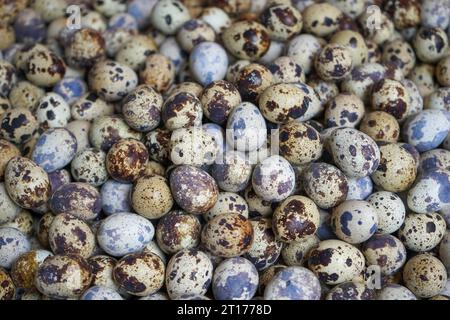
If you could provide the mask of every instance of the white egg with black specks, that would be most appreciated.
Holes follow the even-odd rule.
[[[390,234],[398,230],[401,226],[405,220],[406,210],[402,200],[398,195],[392,192],[386,191],[379,191],[370,195],[366,200],[374,207],[378,217],[378,228],[377,232],[383,234]]]

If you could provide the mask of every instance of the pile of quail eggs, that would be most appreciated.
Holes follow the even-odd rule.
[[[450,300],[450,23],[450,0],[77,0],[0,0],[0,300],[16,299],[149,300],[414,300],[419,299]]]

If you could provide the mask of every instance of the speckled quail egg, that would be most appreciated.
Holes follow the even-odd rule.
[[[417,57],[422,61],[426,63],[434,63],[438,61],[445,56],[447,49],[449,45],[447,36],[444,30],[436,27],[430,28],[424,27],[419,30],[416,34],[414,38],[412,43],[414,47]]]
[[[436,90],[428,96],[426,98],[425,108],[430,109],[440,109],[450,111],[450,107],[448,102],[450,101],[450,87],[446,87],[444,88],[440,88]]]
[[[232,83],[234,83],[237,81],[237,77],[240,73],[240,72],[242,69],[244,69],[242,68],[252,63],[248,60],[237,60],[237,61],[229,65],[226,76],[226,80]]]
[[[107,154],[106,159],[106,168],[110,176],[116,180],[123,183],[129,183],[133,182],[142,175],[148,160],[148,152],[144,144],[137,140],[131,139],[123,139],[113,145]]]
[[[92,279],[90,267],[86,260],[76,255],[56,255],[47,257],[40,265],[37,270],[35,282],[36,288],[43,294],[51,298],[58,299],[65,299],[78,298],[89,286]]]
[[[213,273],[213,266],[208,256],[204,253],[196,249],[186,249],[176,253],[172,257],[167,265],[165,282],[168,294],[172,298],[186,294],[192,294],[205,295],[212,281]]]
[[[349,177],[361,177],[369,175],[377,169],[380,159],[380,152],[378,147],[374,141],[367,135],[353,128],[338,128],[332,132],[327,142],[334,161],[339,168]]]
[[[400,127],[398,122],[396,118],[390,114],[386,112],[382,111],[374,111],[367,114],[362,120],[360,127],[360,131],[366,134],[374,140],[374,141],[379,142],[394,143],[398,141],[400,133]]]
[[[382,79],[374,84],[372,90],[371,103],[373,110],[384,111],[394,116],[398,121],[402,121],[409,113],[409,106],[410,98],[408,92],[405,88],[399,81],[388,79]]]
[[[321,157],[323,149],[323,140],[318,131],[311,126],[305,123],[295,122],[291,122],[281,126],[279,130],[279,143],[280,155],[294,165],[301,165],[309,163],[318,159]]]
[[[110,288],[98,286],[93,286],[86,290],[80,298],[80,300],[123,300],[122,296],[116,291]]]
[[[243,256],[251,262],[252,262],[256,269],[261,270],[265,269],[271,265],[275,263],[280,255],[282,247],[282,243],[277,240],[274,233],[272,229],[272,220],[265,218],[260,218],[251,222],[253,228],[254,236],[254,240],[250,250]]]
[[[214,42],[202,42],[194,47],[190,55],[189,62],[189,67],[194,78],[200,83],[206,86],[214,81],[216,81],[224,79],[228,68],[228,57],[226,52],[221,45]]]
[[[399,237],[408,249],[417,252],[429,251],[437,246],[445,235],[446,225],[445,221],[441,215],[437,213],[431,213],[421,214],[411,213],[406,216],[404,223],[399,230]]]
[[[349,178],[347,179],[348,185],[348,191],[346,200],[364,200],[372,193],[373,189],[373,183],[369,175],[365,177],[357,178]]]
[[[365,38],[372,41],[378,45],[382,44],[393,36],[395,29],[394,24],[391,20],[388,15],[383,12],[379,12],[380,14],[375,22],[373,18],[371,18],[373,15],[373,11],[367,10],[357,19],[362,28],[362,32]],[[373,28],[375,23],[377,23],[377,28]]]
[[[28,141],[34,136],[37,131],[38,127],[38,123],[35,117],[30,110],[23,108],[15,108],[7,111],[1,115],[0,120],[0,137],[4,139],[17,144],[24,143]]]
[[[405,219],[406,210],[402,200],[401,200],[399,196],[394,193],[387,191],[379,191],[370,195],[366,200],[374,207],[378,217],[378,228],[377,232],[383,234],[389,234],[394,232],[398,230],[402,225]]]
[[[54,85],[64,77],[66,71],[66,67],[63,59],[57,56],[56,54],[49,50],[38,51],[31,54],[28,59],[25,66],[25,72],[26,78],[34,84],[41,87],[51,87]]]
[[[150,21],[153,26],[158,30],[163,33],[167,35],[171,35],[176,33],[183,25],[186,22],[190,19],[190,15],[188,10],[182,2],[174,0],[164,0],[156,3],[153,9],[150,17]]]
[[[17,79],[16,70],[13,65],[5,60],[1,59],[0,62],[0,94],[3,96],[7,97],[9,94],[14,85],[17,83]]]
[[[172,61],[165,56],[161,54],[155,53],[147,57],[144,68],[140,71],[140,75],[141,83],[144,84],[149,85],[159,92],[166,92],[175,80],[175,66]]]
[[[63,168],[71,162],[75,155],[77,150],[77,141],[75,136],[68,130],[64,128],[53,128],[46,131],[38,138],[32,154],[32,160],[46,171],[50,173]]]
[[[368,62],[369,53],[368,51],[368,47],[365,40],[362,35],[358,32],[351,30],[343,30],[337,32],[331,37],[330,42],[331,43],[339,44],[346,47],[350,53],[352,64],[355,67]]]
[[[0,288],[0,301],[11,300],[15,298],[16,289],[13,281],[10,275],[4,269],[0,269],[0,283],[1,281],[2,285]]]
[[[306,8],[302,13],[303,19],[303,27],[305,31],[312,34],[316,36],[323,37],[331,34],[335,32],[338,28],[338,21],[342,18],[343,14],[341,10],[334,6],[328,3],[314,3]]]
[[[388,284],[378,291],[377,296],[377,300],[417,300],[417,297],[407,288],[401,285],[395,284]]]
[[[0,139],[0,181],[3,181],[6,168],[7,165],[10,160],[15,157],[20,156],[20,152],[18,148],[13,144],[4,139]]]
[[[68,65],[75,68],[90,68],[98,61],[104,58],[106,54],[106,47],[104,38],[100,32],[89,28],[81,28],[83,29],[76,30],[70,38],[65,49],[65,57]]]
[[[91,126],[89,130],[89,139],[93,147],[100,149],[106,152],[117,142],[122,139],[127,139],[131,138],[140,140],[141,134],[131,129],[123,119],[117,116],[113,115],[111,116],[104,116],[97,118],[93,121]]]
[[[414,184],[408,192],[407,199],[407,206],[413,211],[419,213],[431,213],[448,207],[450,200],[450,195],[448,191],[450,184],[450,173],[446,170],[434,169],[421,173]]]
[[[450,129],[450,113],[444,110],[428,109],[430,110],[425,110],[411,117],[405,124],[402,130],[404,141],[412,145],[420,152],[428,151],[437,147],[441,144],[446,137]]]
[[[181,92],[186,92],[191,94],[199,98],[202,96],[202,93],[204,89],[203,86],[195,82],[187,81],[172,85],[168,91],[164,94],[168,97],[177,94]],[[214,83],[210,85],[214,86]]]
[[[403,279],[405,284],[417,297],[424,298],[429,298],[440,293],[443,289],[447,280],[447,276],[445,268],[441,261],[429,254],[423,253],[424,254],[419,254],[411,258],[406,264],[403,270]]]
[[[324,240],[326,241],[321,241],[317,247],[312,249],[309,255],[308,263],[309,269],[315,273],[321,281],[327,284],[339,284],[351,280],[361,274],[364,269],[365,261],[363,254],[355,247],[345,242],[338,240]]]
[[[335,206],[341,203],[346,199],[348,191],[348,181],[344,174],[337,168],[332,165],[321,162],[316,163],[312,163],[309,167],[302,175],[302,181],[305,192],[319,207],[327,209]]]
[[[393,275],[403,266],[406,261],[406,249],[402,242],[394,236],[387,234],[374,234],[368,241],[364,242],[361,249],[366,259],[367,265],[372,266],[376,265],[380,267],[380,272],[384,275]]]
[[[206,132],[202,127],[192,127],[188,128],[180,128],[173,131],[170,140],[170,157],[172,162],[176,165],[182,164],[199,166],[204,165],[209,165],[214,163],[219,153],[219,143],[215,141],[215,137]]]
[[[260,64],[255,63],[251,63],[242,67],[236,75],[235,79],[234,79],[236,87],[237,87],[241,95],[243,100],[248,102],[257,103],[260,96],[264,91],[267,88],[273,83],[273,76],[270,70],[266,67]]]
[[[21,210],[21,208],[16,204],[13,201],[8,194],[4,183],[0,183],[0,225],[2,225],[9,222],[14,220],[20,214]]]
[[[375,290],[373,288],[369,288],[365,283],[361,282],[353,281],[349,281],[351,282],[346,282],[339,284],[331,289],[326,295],[325,300],[333,300],[337,301],[342,300],[375,300],[376,294]]]
[[[68,183],[61,186],[53,193],[49,201],[50,207],[53,213],[57,214],[64,213],[68,213],[84,220],[91,220],[97,217],[101,210],[101,198],[98,190],[94,187],[86,183],[76,182]]]
[[[201,102],[203,109],[203,114],[214,123],[221,124],[225,123],[232,110],[241,103],[241,97],[236,87],[229,82],[222,80],[212,82],[204,88],[201,98]]]
[[[248,205],[246,201],[243,197],[236,193],[230,192],[220,192],[217,200],[214,206],[207,213],[203,214],[204,220],[208,221],[220,214],[226,214],[224,213],[233,214],[239,214],[247,218],[248,218],[249,214],[249,210]]]
[[[259,280],[258,273],[254,265],[246,259],[241,257],[235,257],[223,261],[215,270],[212,282],[212,288],[214,296],[216,300],[250,300],[255,294],[258,287],[258,282]]]
[[[365,112],[363,103],[359,97],[353,94],[347,93],[341,93],[328,101],[325,111],[324,118],[325,116],[325,122],[327,127],[356,127],[359,123],[364,115]]]
[[[276,59],[271,63],[267,67],[271,72],[273,76],[273,84],[284,83],[288,83],[305,82],[305,75],[302,68],[299,64],[294,61],[294,59],[288,56],[281,56]]]
[[[225,47],[232,55],[239,59],[244,59],[252,61],[259,59],[268,51],[270,43],[269,35],[267,29],[261,24],[255,21],[237,21],[232,24],[222,32],[222,40]]]
[[[312,248],[316,247],[320,241],[318,237],[314,235],[310,235],[298,241],[293,241],[289,243],[283,245],[281,253],[284,262],[289,266],[303,266],[307,260],[308,255]]]
[[[95,93],[89,92],[81,97],[72,104],[71,109],[71,114],[73,119],[78,120],[84,120],[91,121],[99,117],[111,115],[114,113],[114,107],[112,103],[108,103],[101,98]]]
[[[243,102],[234,108],[228,118],[226,128],[226,138],[227,142],[230,146],[234,146],[237,151],[253,151],[261,147],[266,143],[267,137],[267,130],[266,123],[259,109],[253,104],[249,102]]]
[[[441,86],[448,87],[450,86],[450,57],[446,57],[442,59],[441,59],[437,65],[436,66],[436,72],[435,70],[437,80]]]
[[[295,186],[295,173],[292,167],[287,160],[280,156],[275,155],[265,159],[255,167],[252,177],[252,182],[253,188],[256,194],[265,200],[272,202],[284,200],[291,194]]]
[[[153,240],[146,245],[143,250],[145,252],[149,252],[155,254],[161,258],[161,260],[164,262],[165,266],[167,262],[167,258],[165,253],[160,248],[155,240]]]
[[[296,34],[300,33],[303,25],[303,19],[301,14],[295,7],[290,5],[279,4],[277,5],[269,6],[264,10],[261,13],[259,18],[261,22],[267,29],[268,34],[272,40],[280,41],[287,40]]]
[[[208,222],[202,230],[201,241],[210,252],[215,255],[226,258],[239,256],[249,251],[252,247],[254,234],[252,225],[244,216],[237,214],[220,214]]]
[[[271,217],[273,210],[277,203],[272,203],[264,200],[255,193],[251,185],[249,185],[244,192],[244,196],[249,208],[249,216],[254,217]]]
[[[435,67],[431,64],[418,64],[410,73],[408,77],[411,81],[413,81],[417,88],[420,94],[425,97],[432,93],[432,92],[438,88],[438,85],[435,80]]]
[[[87,223],[80,219],[68,214],[58,214],[53,220],[49,229],[49,241],[52,251],[56,254],[76,254],[82,257],[87,258],[92,255],[95,245],[95,235]]]
[[[211,26],[217,34],[219,34],[225,29],[231,25],[231,19],[225,11],[218,7],[207,7],[203,9],[202,13],[199,18]]]
[[[92,274],[92,281],[91,285],[95,286],[99,286],[112,289],[116,291],[118,289],[118,285],[114,281],[113,276],[113,272],[112,274],[114,268],[117,263],[116,259],[109,256],[103,255],[98,255],[89,258],[88,262],[90,266]]]
[[[164,101],[162,108],[162,119],[166,128],[172,131],[176,129],[194,126],[200,126],[203,114],[202,107],[200,100],[192,94],[184,92],[180,92],[173,95]]]
[[[154,129],[159,125],[161,118],[161,112],[163,101],[162,96],[151,87],[147,85],[141,85],[132,91],[123,101],[122,111],[125,120],[132,129],[142,132],[147,132]]]
[[[414,67],[416,63],[416,57],[413,49],[409,43],[403,40],[399,39],[387,43],[383,49],[382,61],[385,63],[391,63],[397,67],[402,71],[406,77]]]
[[[378,63],[367,63],[356,67],[352,69],[351,73],[347,78],[343,80],[340,87],[342,91],[346,91],[356,95],[367,104],[370,100],[372,88],[374,84],[384,78],[386,74],[386,67]]]
[[[326,44],[321,50],[315,59],[315,69],[318,76],[322,79],[326,81],[336,80],[340,80],[346,77],[351,71],[353,65],[350,51],[345,46],[338,44]]]
[[[127,66],[111,60],[104,60],[97,63],[90,69],[88,79],[89,85],[92,90],[107,102],[114,102],[122,99],[133,90],[137,87],[138,79],[136,74],[132,69]]]
[[[38,268],[41,264],[48,256],[52,256],[51,252],[44,250],[32,250],[23,254],[16,260],[14,262],[11,269],[11,276],[17,286],[24,289],[31,289],[35,287],[35,276]]]
[[[68,103],[59,94],[53,93],[47,93],[40,101],[37,107],[36,112],[36,118],[38,122],[43,128],[48,129],[46,128],[66,127],[71,117],[71,111]]]
[[[76,154],[71,163],[71,170],[72,176],[75,181],[88,183],[96,187],[100,186],[105,183],[108,179],[108,173],[106,169],[105,163],[106,155],[103,151],[93,148],[88,148]]]
[[[213,207],[217,200],[218,194],[218,187],[215,181],[208,173],[201,169],[196,167],[185,165],[183,165],[176,168],[171,172],[170,179],[170,187],[175,201],[181,208],[190,213],[195,213],[199,214],[208,212]]]
[[[122,258],[114,267],[113,274],[114,279],[121,289],[134,296],[146,296],[159,290],[164,285],[164,279],[165,267],[161,259],[156,255],[151,253],[141,252],[129,254]]]
[[[36,237],[40,245],[45,249],[50,249],[49,241],[48,236],[48,231],[53,220],[55,216],[50,212],[49,212],[45,214],[39,220],[37,224],[36,231]]]
[[[215,39],[215,32],[213,28],[206,22],[202,20],[198,19],[192,19],[185,22],[177,32],[177,40],[183,50],[187,52],[191,52],[194,47],[200,43],[214,41]]]
[[[419,172],[423,172],[435,169],[439,169],[450,170],[450,150],[439,149],[433,149],[423,153],[420,156],[419,169],[418,167]]]
[[[273,230],[277,238],[281,241],[288,243],[294,241],[298,241],[306,237],[314,234],[317,230],[320,218],[318,208],[312,200],[306,197],[295,195],[296,196],[291,196],[284,200],[275,210],[273,216]]]
[[[27,236],[32,236],[34,233],[34,220],[32,215],[29,211],[25,210],[23,210],[18,213],[18,215],[11,220],[5,223],[0,225],[2,227],[11,227],[16,229],[20,231]]]
[[[157,219],[169,212],[173,205],[173,200],[167,180],[163,177],[156,175],[144,175],[136,180],[130,192],[130,202],[135,212],[149,219]]]
[[[348,200],[333,209],[331,219],[331,226],[335,234],[342,240],[352,244],[355,244],[363,242],[369,239],[377,230],[378,218],[376,210],[369,202],[361,200]]]
[[[14,228],[6,227],[0,227],[0,242],[3,244],[0,248],[0,267],[3,268],[10,269],[14,261],[16,261],[19,256],[31,250],[31,245],[26,235]]]
[[[196,247],[200,240],[201,226],[197,217],[177,209],[176,211],[172,211],[162,217],[159,221],[156,230],[156,237],[158,245],[164,252],[172,254],[184,249],[188,249]]]
[[[25,209],[32,209],[41,206],[47,202],[50,196],[50,182],[47,173],[33,161],[23,157],[14,157],[9,162],[5,170],[5,186],[8,193],[11,198],[16,204]]]
[[[143,217],[132,213],[117,213],[108,217],[102,221],[97,232],[97,239],[100,246],[104,251],[113,256],[119,257],[142,250],[153,238],[155,231],[151,222]]]
[[[441,261],[447,269],[447,274],[450,269],[450,231],[448,230],[447,230],[440,244],[439,249],[439,257]]]
[[[72,121],[67,124],[66,129],[70,131],[76,137],[77,143],[77,152],[83,151],[85,149],[90,147],[89,134],[89,133],[91,126],[91,122],[84,120],[74,120],[76,121]]]
[[[119,62],[128,66],[134,70],[138,70],[144,66],[146,58],[157,51],[157,47],[155,43],[154,39],[146,35],[137,34],[130,38],[130,40],[123,44],[115,56],[115,60]]]
[[[399,144],[387,144],[379,148],[381,154],[380,163],[376,171],[371,176],[375,184],[387,191],[399,192],[408,190],[414,181],[417,173],[415,161],[412,155]]]
[[[292,266],[283,269],[277,272],[268,283],[264,291],[264,300],[320,300],[321,294],[321,286],[319,280],[314,273],[304,267],[296,266]]]

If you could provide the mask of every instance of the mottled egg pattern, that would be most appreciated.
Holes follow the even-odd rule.
[[[325,111],[325,122],[327,127],[356,127],[359,123],[364,115],[365,111],[364,105],[360,98],[353,94],[345,93],[341,93],[330,100],[327,105]]]
[[[369,202],[361,200],[348,200],[333,209],[331,219],[331,226],[338,238],[352,244],[355,244],[363,242],[367,240],[377,231],[378,217],[374,207]]]
[[[106,102],[95,93],[89,92],[81,97],[73,103],[71,107],[71,111],[72,117],[76,120],[86,120],[90,121],[102,116],[111,115],[114,113],[114,108],[113,104]]]
[[[326,36],[332,33],[337,30],[339,20],[342,18],[343,12],[336,7],[330,4],[326,3],[322,3],[318,4],[314,4],[309,6],[303,11],[302,15],[304,18],[304,28],[307,32],[320,37]]]
[[[260,23],[253,21],[239,21],[234,23],[222,33],[222,40],[226,49],[238,59],[244,59],[252,61],[259,59],[266,53],[269,48],[270,42],[270,38],[267,29]]]
[[[2,285],[0,288],[0,301],[8,300],[12,300],[15,296],[15,286],[13,281],[10,276],[4,269],[0,269],[0,283],[2,283]]]
[[[217,200],[214,206],[207,213],[203,214],[204,220],[208,221],[220,214],[228,213],[231,214],[239,214],[247,218],[249,217],[249,209],[248,205],[246,201],[243,197],[236,193],[230,192],[220,192]]]
[[[202,42],[194,47],[189,58],[191,73],[196,80],[203,85],[207,85],[215,81],[224,79],[227,71],[228,63],[228,57],[224,48],[215,42]]]
[[[252,224],[244,216],[236,214],[221,214],[212,219],[204,227],[201,236],[201,241],[211,253],[218,256],[227,258],[239,256],[247,252],[251,249],[253,243],[254,235]]]
[[[113,278],[113,269],[117,263],[116,259],[109,256],[103,255],[99,255],[91,257],[87,260],[90,266],[92,275],[92,281],[91,286],[99,286],[105,288],[109,288],[114,290],[118,290],[118,286],[115,282]]]
[[[213,266],[208,256],[202,252],[196,249],[192,249],[188,250],[183,250],[178,252],[172,257],[167,265],[165,282],[169,296],[175,298],[186,294],[205,295],[211,284],[213,275]]]
[[[284,200],[275,210],[273,216],[273,230],[277,238],[282,241],[288,243],[294,241],[298,241],[306,237],[314,234],[317,230],[320,218],[318,208],[312,200],[306,197],[305,196],[295,196],[291,196]]]
[[[301,13],[293,6],[289,5],[280,4],[278,5],[270,6],[263,11],[260,16],[261,23],[266,27],[269,36],[272,40],[281,41],[286,40],[290,38],[301,31],[303,24],[302,20],[303,20]]]
[[[1,225],[10,221],[14,220],[19,214],[21,210],[21,208],[16,204],[14,202],[10,197],[8,194],[4,183],[0,183],[0,225]]]
[[[429,298],[438,294],[443,290],[447,280],[447,274],[444,266],[440,260],[427,253],[422,253],[411,258],[406,264],[403,270],[403,279],[406,287],[412,291],[414,295],[420,298]]]
[[[162,1],[158,1],[151,13],[150,19],[153,25],[161,32],[167,35],[174,34],[184,23],[190,19],[189,10],[179,1],[164,0]]]
[[[143,69],[139,73],[140,82],[144,84],[149,85],[159,92],[166,92],[173,83],[175,79],[175,72],[176,74],[175,66],[171,60],[162,54],[154,53],[149,56],[145,61],[145,65]]]
[[[372,193],[373,189],[373,184],[371,179],[369,175],[365,177],[357,178],[349,178],[347,179],[348,185],[348,191],[346,200],[364,200]]]
[[[156,254],[142,252],[140,253],[128,254],[119,261],[114,268],[113,273],[114,280],[118,283],[120,288],[132,295],[140,297],[155,293],[163,286],[164,282],[165,267],[161,259]]]
[[[54,53],[46,50],[47,51],[38,51],[31,54],[27,61],[25,68],[25,73],[28,80],[39,86],[44,87],[50,87],[54,85],[64,77],[66,71],[66,67],[64,61]]]
[[[93,286],[84,292],[82,296],[81,295],[80,300],[123,300],[123,299],[120,294],[113,290],[109,288],[97,286]]]
[[[329,139],[327,139],[328,147],[336,164],[347,176],[354,177],[363,177],[369,175],[377,169],[380,162],[380,150],[374,141],[367,135],[353,128],[338,128],[331,133]]]
[[[396,194],[391,192],[385,191],[379,191],[370,195],[366,200],[375,208],[378,218],[378,227],[377,232],[383,234],[389,234],[394,232],[398,230],[402,225],[405,219],[406,211],[405,206],[402,201],[400,197]]]
[[[336,80],[340,80],[346,77],[351,72],[353,64],[351,54],[349,50],[346,47],[339,44],[329,44],[324,46],[320,52],[316,57],[315,62],[315,68],[318,76],[322,79],[326,81]]]
[[[56,128],[54,129],[49,129],[41,135],[37,141],[32,154],[32,160],[47,172],[52,172],[56,170],[61,169],[71,162],[75,155],[77,150],[77,141],[74,135],[69,130],[62,128]]]
[[[402,121],[409,113],[409,106],[410,98],[408,92],[405,88],[399,81],[388,79],[382,79],[374,84],[372,91],[371,101],[372,109],[379,111],[384,111],[394,116],[398,121]]]
[[[101,193],[102,210],[108,215],[120,212],[129,212],[131,209],[131,205],[129,199],[129,195],[132,185],[128,184],[121,183],[114,180],[109,180],[102,185],[100,193]]]
[[[217,200],[218,194],[218,188],[216,182],[208,173],[201,169],[193,166],[182,165],[174,169],[170,175],[170,187],[175,201],[181,208],[190,213],[206,213],[213,207]]]
[[[265,200],[272,202],[284,200],[286,198],[291,194],[295,186],[295,173],[292,167],[287,160],[280,156],[272,156],[259,163],[255,168],[252,177],[252,182],[253,188],[256,194]]]
[[[166,253],[172,254],[184,249],[188,249],[196,247],[200,241],[201,227],[199,220],[196,216],[180,211],[172,211],[162,217],[158,222],[156,229],[156,239],[159,247]]]
[[[289,266],[303,266],[307,260],[310,251],[319,244],[320,241],[318,237],[314,235],[310,235],[298,241],[294,241],[283,245],[281,253],[284,262]]]
[[[0,227],[0,268],[10,269],[13,263],[23,254],[31,250],[31,245],[27,237],[23,233],[18,230],[14,228],[6,227]]]
[[[246,259],[241,257],[234,258],[231,258],[224,261],[215,269],[214,275],[212,283],[212,288],[214,296],[217,300],[250,300],[255,295],[258,285],[258,281],[259,279],[257,271],[254,265]]]
[[[450,150],[442,149],[435,149],[423,153],[420,155],[419,168],[418,167],[419,172],[425,172],[430,170],[437,169],[450,170]]]
[[[148,152],[144,144],[138,140],[130,139],[123,139],[113,145],[106,155],[106,168],[110,176],[116,180],[123,183],[129,183],[133,182],[142,175],[149,158]]]
[[[58,299],[67,299],[78,298],[89,287],[92,277],[89,264],[82,257],[75,255],[57,255],[46,258],[37,270],[35,283],[38,290],[45,295],[51,298]]]
[[[364,270],[365,262],[363,254],[355,247],[345,242],[338,240],[326,240],[319,243],[317,247],[312,249],[309,255],[308,262],[309,269],[314,272],[321,281],[327,284],[339,284],[351,280],[359,275]]]
[[[395,284],[389,284],[385,286],[378,292],[377,299],[378,300],[417,300],[417,297],[407,288],[401,285]]]
[[[367,114],[362,120],[360,127],[360,131],[366,134],[370,137],[377,142],[395,143],[398,141],[400,133],[400,126],[398,122],[395,117],[390,114],[383,111],[374,111]]]
[[[28,252],[23,254],[15,260],[11,268],[11,276],[13,280],[17,287],[28,289],[26,290],[35,288],[35,276],[39,267],[42,263],[48,256],[52,256],[51,252],[44,250],[32,250]]]
[[[181,92],[173,95],[165,101],[162,107],[162,119],[166,128],[172,131],[181,128],[187,128],[193,126],[198,126],[201,124],[201,120],[203,113],[201,103],[198,98],[191,94],[185,92]]]
[[[65,184],[58,188],[52,195],[49,201],[49,205],[53,213],[57,214],[62,213],[68,213],[84,220],[92,220],[101,212],[101,198],[98,190],[94,187],[86,183],[75,182]]]
[[[264,66],[256,63],[252,63],[242,67],[237,74],[234,82],[238,89],[244,101],[248,101],[256,104],[259,98],[266,88],[267,88],[273,84],[273,76],[270,70]]]
[[[446,228],[446,224],[442,216],[437,213],[431,213],[421,214],[411,213],[406,216],[404,223],[399,230],[398,235],[400,239],[408,249],[417,252],[421,252],[428,251],[436,247],[444,237]]]
[[[117,213],[108,217],[102,221],[97,232],[97,237],[98,243],[103,250],[109,254],[116,257],[121,257],[128,254],[140,251],[152,240],[155,233],[155,229],[152,223],[148,220],[136,214],[130,213]]]
[[[282,243],[277,240],[274,233],[272,229],[272,220],[265,218],[261,218],[256,220],[251,221],[253,229],[254,235],[254,240],[252,246],[245,256],[258,270],[262,270],[268,267],[276,262],[281,253]]]
[[[397,238],[388,234],[376,234],[363,244],[361,249],[367,261],[368,265],[378,265],[382,274],[387,275],[391,275],[396,273],[403,266],[406,261],[406,249],[402,242]]]
[[[201,97],[201,101],[204,115],[214,123],[221,124],[225,123],[230,113],[235,107],[241,103],[241,97],[239,92],[233,84],[224,80],[219,80],[212,82],[204,88]]]
[[[12,109],[7,111],[1,115],[0,120],[0,137],[14,143],[23,143],[27,142],[34,136],[37,131],[38,127],[38,123],[36,119],[30,110],[20,107],[21,108]]]
[[[88,183],[96,187],[103,185],[108,179],[108,173],[105,164],[106,154],[101,150],[96,149],[92,148],[88,148],[76,154],[71,163],[71,174],[75,181],[80,182]]]
[[[44,205],[49,200],[50,194],[50,182],[47,173],[40,167],[32,161],[23,157],[14,157],[9,161],[5,171],[5,186],[8,193],[11,198],[16,204],[25,209],[32,209]]]
[[[51,128],[62,127],[66,127],[70,118],[71,118],[70,112],[70,108],[67,102],[59,94],[53,93],[48,93],[41,99],[39,104],[36,110],[36,119],[42,127],[46,129]]]
[[[376,295],[375,290],[370,288],[363,283],[357,282],[346,282],[338,285],[334,287],[328,292],[326,296],[326,300],[333,300],[337,301],[342,300],[375,300]]]
[[[98,61],[104,57],[106,53],[105,46],[105,41],[100,32],[89,28],[82,28],[81,30],[75,31],[68,42],[65,52],[66,60],[70,67],[79,68],[88,68],[93,66]]]
[[[449,45],[447,36],[444,30],[435,27],[433,28],[422,28],[418,31],[413,39],[412,43],[416,54],[418,58],[422,61],[426,63],[435,63],[444,56],[447,49]]]
[[[267,285],[264,291],[264,299],[269,300],[319,300],[321,296],[321,286],[318,278],[309,270],[305,268],[297,266],[285,268],[276,273]]]

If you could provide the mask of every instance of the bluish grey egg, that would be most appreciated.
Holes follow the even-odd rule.
[[[32,43],[38,43],[44,40],[46,36],[46,28],[45,23],[37,12],[31,9],[25,9],[20,12],[16,18],[14,24],[14,28],[16,36],[16,41],[19,42],[31,44]]]
[[[372,193],[373,187],[373,183],[369,175],[365,177],[357,178],[349,178],[347,179],[348,185],[348,192],[346,201],[347,200],[364,200]]]
[[[25,235],[17,229],[8,227],[0,227],[0,267],[10,269],[14,261],[21,255],[31,250],[31,245],[29,241]]]
[[[228,57],[224,48],[216,42],[202,42],[194,47],[190,55],[189,61],[191,72],[195,79],[203,85],[207,85],[214,81],[221,80],[225,77],[228,67]]]
[[[131,207],[129,198],[132,184],[121,183],[117,181],[113,180],[108,180],[102,187],[100,192],[102,200],[102,208],[105,213],[109,215],[120,212],[131,212]]]
[[[420,155],[419,168],[418,167],[419,172],[425,172],[430,170],[437,169],[450,170],[450,151],[443,149],[434,149],[423,153]]]
[[[100,246],[104,251],[113,256],[117,257],[121,257],[125,255],[141,251],[154,237],[155,231],[153,224],[148,220],[143,217],[133,213],[122,212],[114,214],[103,220],[97,232],[97,239]]]
[[[176,73],[177,75],[181,69],[185,66],[188,58],[187,53],[181,49],[181,48],[174,37],[167,37],[161,44],[159,47],[159,52],[171,60],[175,67]]]
[[[120,294],[110,288],[99,286],[93,286],[84,292],[80,299],[81,300],[123,300],[123,299]]]
[[[72,77],[65,77],[60,81],[53,87],[53,91],[63,97],[63,98],[67,103],[71,104],[83,96],[87,91],[87,85],[85,81],[81,78],[70,76]]]

